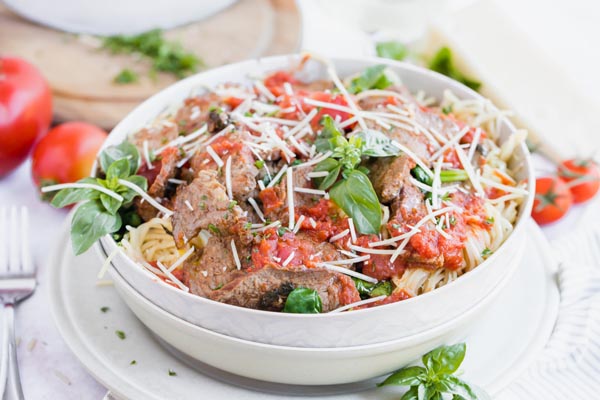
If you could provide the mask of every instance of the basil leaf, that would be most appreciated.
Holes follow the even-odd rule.
[[[79,206],[75,212],[71,225],[71,236],[73,249],[76,255],[81,254],[90,248],[94,242],[106,234],[118,231],[121,226],[121,218],[118,214],[112,215],[105,210],[100,202],[96,201],[90,201]]]
[[[336,160],[331,158],[327,158],[316,165],[313,171],[316,172],[321,172],[325,171],[329,173],[325,178],[319,178],[313,179],[317,185],[318,189],[322,190],[326,190],[330,187],[336,182],[338,177],[341,170],[341,164]]]
[[[419,384],[417,392],[418,396],[417,397],[418,400],[428,400],[429,396],[429,390],[428,386],[424,383],[420,383],[422,384]]]
[[[458,378],[454,376],[448,376],[443,380],[451,386],[450,390],[446,390],[448,392],[465,399],[477,400],[477,396],[470,386],[465,382]]]
[[[380,57],[391,59],[399,61],[404,59],[408,54],[408,48],[404,44],[397,41],[389,41],[385,42],[381,42],[376,44],[376,54]]]
[[[422,361],[429,371],[430,369],[437,374],[452,374],[457,370],[464,359],[466,350],[466,343],[460,343],[449,346],[441,346],[429,352],[422,357]]]
[[[108,169],[115,161],[123,159],[128,159],[130,163],[129,175],[132,175],[136,173],[139,167],[140,157],[137,148],[132,144],[128,142],[123,142],[115,146],[110,146],[103,150],[100,156],[100,163],[102,170],[106,173]]]
[[[283,312],[290,313],[301,313],[305,314],[318,313],[322,312],[322,302],[318,292],[310,288],[300,287],[291,291],[287,297]]]
[[[367,131],[360,132],[354,135],[362,139],[362,154],[371,157],[386,157],[400,155],[400,150],[392,144],[392,140],[383,133],[375,130],[369,130]]]
[[[390,86],[393,82],[389,80],[385,74],[385,69],[388,67],[384,65],[376,65],[366,69],[359,77],[353,79],[348,90],[349,92],[354,94],[371,89],[384,89]]]
[[[418,400],[418,391],[417,386],[413,386],[402,396],[400,400]]]
[[[459,395],[455,394],[452,396],[452,400],[467,400],[467,399]]]
[[[131,189],[126,187],[120,184],[117,192],[124,198],[123,203],[124,205],[128,206],[133,199],[139,195],[139,194]],[[147,191],[148,185],[146,178],[138,175],[133,175],[123,178],[123,179],[132,183],[140,187],[143,191]]]
[[[425,185],[431,186],[433,182],[433,178],[421,167],[419,166],[415,166],[414,168],[410,170],[411,175],[417,180],[422,183],[427,184]]]
[[[338,129],[335,125],[334,121],[329,115],[325,115],[321,121],[323,128],[314,143],[317,150],[322,153],[333,150],[333,146],[330,140],[337,137],[343,137],[343,134]]]
[[[95,190],[91,189],[75,188],[67,188],[63,189],[56,193],[51,202],[51,205],[57,208],[61,208],[66,206],[72,204],[85,200],[96,200],[99,196],[99,192]],[[85,178],[78,181],[78,183],[84,183],[97,184],[96,180],[93,178]]]
[[[360,295],[364,299],[371,297],[375,297],[383,295],[389,296],[392,291],[392,283],[389,281],[382,281],[378,283],[373,283],[362,280],[358,278],[352,278],[354,282],[356,288]]]
[[[377,283],[371,292],[370,296],[372,297],[376,297],[384,295],[388,296],[391,295],[392,291],[393,290],[391,281],[382,281],[378,283]]]
[[[427,378],[427,374],[425,368],[418,366],[410,366],[397,371],[391,375],[384,381],[378,384],[377,386],[391,385],[404,386],[415,386],[419,385]]]
[[[130,162],[127,158],[123,158],[115,161],[109,166],[106,172],[106,176],[107,180],[111,180],[117,178],[117,179],[122,178],[127,178],[130,174]]]
[[[380,231],[382,215],[382,211],[376,194],[371,183],[368,178],[363,172],[357,170],[353,170],[347,173],[346,179],[338,182],[331,188],[329,193],[332,199],[348,216],[352,217],[358,231],[363,234],[376,234]]]
[[[108,194],[101,193],[99,198],[100,198],[101,203],[106,210],[107,211],[111,214],[113,215],[117,213],[122,204],[122,201],[120,201],[112,197],[107,195]]]
[[[476,91],[482,86],[481,82],[475,80],[465,76],[462,72],[460,72],[454,64],[452,52],[448,47],[441,47],[430,61],[428,68],[432,70],[447,76],[463,84]]]

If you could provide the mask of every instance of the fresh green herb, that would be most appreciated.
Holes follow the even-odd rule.
[[[289,229],[285,227],[281,226],[277,228],[277,233],[279,237],[285,236],[284,235],[285,233],[289,231]]]
[[[373,283],[362,280],[358,278],[352,278],[354,282],[355,286],[361,297],[361,299],[365,299],[373,297],[377,297],[383,295],[389,296],[393,290],[391,281],[382,281],[377,283]]]
[[[78,202],[86,201],[75,210],[71,224],[71,236],[74,253],[78,255],[84,252],[97,240],[104,235],[118,232],[122,226],[125,213],[132,204],[134,198],[138,196],[137,192],[121,183],[125,181],[137,186],[143,191],[147,191],[147,179],[141,176],[135,175],[139,167],[139,154],[135,146],[128,142],[124,142],[119,145],[106,148],[100,155],[100,166],[105,175],[105,179],[88,177],[77,182],[104,188],[121,197],[121,200],[93,188],[66,188],[61,190],[56,194],[51,203],[54,207],[61,208]]]
[[[236,200],[231,200],[228,205],[228,210],[231,210],[238,204]]]
[[[261,169],[263,168],[265,164],[264,160],[256,160],[254,164],[256,168]]]
[[[136,365],[137,363],[137,361],[136,360],[132,360],[130,363],[130,365]]]
[[[219,228],[215,225],[211,223],[209,224],[208,225],[208,229],[213,233],[217,235],[220,235],[221,233]]]
[[[244,229],[251,229],[252,227],[252,222],[246,222],[248,223],[244,224]]]
[[[168,375],[171,376],[177,376],[177,373],[174,371],[170,369],[168,371]]]
[[[123,331],[119,330],[116,330],[115,333],[119,339],[123,340],[126,339],[126,335]]]
[[[122,70],[121,70],[119,74],[115,76],[114,81],[115,83],[120,84],[125,84],[134,83],[138,81],[138,74],[134,71],[130,69],[126,68]]]
[[[495,221],[494,217],[492,216],[490,217],[489,217],[485,219],[485,223],[488,225],[493,225]]]
[[[444,183],[460,181],[464,181],[468,179],[468,175],[465,170],[454,169],[450,170],[445,170],[440,172],[440,181]],[[427,185],[431,186],[433,182],[433,175],[430,170],[428,174],[421,166],[417,166],[410,170],[412,176],[418,181]]]
[[[452,215],[449,217],[449,221],[451,226],[455,226],[457,222],[455,217],[456,216]]]
[[[443,114],[447,115],[451,113],[453,110],[453,105],[451,104],[449,105],[444,107],[443,106],[441,110]]]
[[[337,128],[332,118],[327,115],[322,119],[323,128],[315,144],[320,152],[332,151],[332,155],[318,164],[313,171],[328,171],[328,176],[314,180],[320,190],[328,190],[332,200],[349,216],[353,218],[358,231],[364,234],[379,233],[381,224],[382,212],[377,196],[370,181],[364,171],[358,167],[365,149],[363,137],[355,134],[348,139]],[[371,141],[370,145],[376,142]],[[338,179],[341,175],[342,179]]]
[[[304,314],[319,313],[322,311],[322,301],[317,291],[309,288],[299,287],[290,292],[286,300],[283,312],[290,313],[300,313]]]
[[[369,130],[366,132],[359,132],[354,136],[358,136],[362,142],[362,155],[370,157],[385,157],[396,156],[400,154],[400,150],[395,146],[390,138],[381,132],[376,130]]]
[[[477,396],[474,391],[467,383],[453,375],[464,360],[466,349],[465,343],[448,346],[441,346],[424,355],[422,359],[423,366],[411,366],[403,368],[392,374],[384,381],[378,384],[379,387],[388,385],[409,386],[409,390],[402,396],[401,400],[426,400],[430,399],[441,400],[444,394],[452,395],[452,400],[477,400]]]
[[[395,60],[400,61],[406,58],[409,52],[407,46],[397,41],[388,41],[384,42],[376,43],[376,52],[379,57],[381,57]]]
[[[297,159],[295,159],[290,165],[291,167],[299,165],[303,163],[301,160]]]
[[[361,75],[351,81],[348,91],[354,94],[371,89],[385,89],[394,83],[385,75],[385,69],[388,67],[384,65],[376,65],[365,69],[365,70]]]
[[[427,68],[447,76],[463,84],[476,91],[481,87],[481,82],[475,80],[466,76],[454,66],[452,51],[447,47],[441,47],[431,60]]]
[[[106,313],[110,310],[109,307],[104,306],[100,308],[100,310],[102,313]]]
[[[170,73],[178,78],[182,78],[196,71],[202,64],[201,60],[192,53],[185,51],[178,42],[169,41],[164,38],[161,29],[155,29],[141,34],[128,36],[122,35],[112,36],[103,38],[103,47],[115,53],[138,53],[152,60],[152,72],[165,72]]]
[[[482,251],[481,255],[484,259],[490,256],[490,255],[494,252],[490,250],[492,249],[486,248]]]

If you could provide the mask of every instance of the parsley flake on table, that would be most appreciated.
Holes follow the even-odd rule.
[[[119,330],[116,330],[115,333],[119,339],[120,338],[122,340],[126,339],[126,335],[123,331]]]
[[[100,308],[100,311],[103,313],[107,313],[110,309],[109,307],[104,306]]]
[[[170,369],[168,371],[168,375],[171,376],[177,376],[177,373],[174,371]]]
[[[125,84],[134,83],[138,81],[138,74],[134,71],[130,69],[126,68],[122,70],[121,70],[119,74],[115,76],[115,77],[113,81],[118,84]]]

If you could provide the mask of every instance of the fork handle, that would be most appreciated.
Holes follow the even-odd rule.
[[[24,400],[24,397],[22,389],[17,358],[17,352],[15,336],[14,319],[14,304],[7,304],[5,307],[5,322],[8,346],[7,355],[8,353],[8,375],[5,394],[7,399]]]

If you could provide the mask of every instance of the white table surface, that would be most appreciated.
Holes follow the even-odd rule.
[[[65,211],[54,209],[39,200],[30,175],[30,163],[26,162],[11,175],[0,181],[0,205],[25,205],[29,207],[36,228],[32,230],[34,256],[38,266],[39,286],[34,296],[19,306],[17,313],[17,335],[20,339],[19,355],[26,399],[39,400],[101,399],[107,391],[87,373],[68,349],[58,333],[49,311],[47,295],[47,272],[45,267],[56,239],[56,232],[63,223],[66,215]],[[527,36],[548,54],[550,58],[568,73],[579,90],[600,104],[600,80],[598,72],[600,65],[600,54],[596,49],[596,41],[600,34],[600,3],[586,0],[572,0],[568,2],[548,2],[544,0],[506,0],[497,3],[505,9]],[[321,12],[316,0],[299,0],[305,15],[303,48],[317,51],[324,54],[343,55],[350,51],[354,54],[369,54],[371,50],[368,38],[355,28],[338,21],[333,21]],[[592,223],[592,216],[600,203],[599,198],[592,204],[576,207],[566,219],[544,230],[549,239],[557,238],[579,228]],[[589,136],[573,138],[579,149],[600,144],[600,132],[589,132]]]

